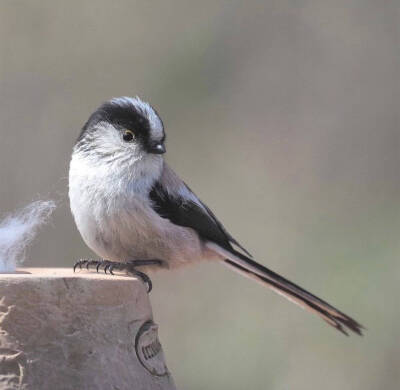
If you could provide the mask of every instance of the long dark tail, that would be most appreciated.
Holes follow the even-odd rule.
[[[301,307],[317,314],[329,324],[344,334],[348,336],[348,329],[362,336],[363,326],[353,319],[321,299],[281,276],[258,263],[237,251],[227,251],[214,244],[208,246],[226,258],[225,264],[232,268],[236,271],[259,282],[264,285],[266,285],[273,290]]]

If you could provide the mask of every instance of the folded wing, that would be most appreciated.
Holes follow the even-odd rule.
[[[347,335],[346,328],[361,335],[362,326],[353,319],[319,298],[267,268],[251,259],[249,254],[227,231],[207,206],[203,204],[184,182],[166,165],[163,174],[158,182],[153,187],[150,194],[154,210],[162,217],[168,219],[174,224],[194,229],[205,242],[208,247],[226,258],[225,264],[243,275],[251,278],[262,284],[267,286],[276,292],[302,307],[317,314],[332,326]],[[232,245],[237,245],[245,254],[236,250]]]

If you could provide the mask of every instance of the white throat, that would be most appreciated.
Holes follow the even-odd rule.
[[[74,150],[71,158],[69,179],[70,181],[70,191],[73,189],[78,191],[84,188],[95,196],[101,193],[106,196],[112,197],[118,194],[126,194],[131,193],[146,196],[154,184],[160,177],[162,173],[164,162],[162,157],[157,155],[147,155],[138,158],[124,159],[115,158],[103,159],[98,156],[77,150]]]

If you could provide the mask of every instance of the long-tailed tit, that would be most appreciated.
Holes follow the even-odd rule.
[[[164,161],[163,156],[166,150],[164,126],[157,112],[148,104],[138,98],[120,97],[106,102],[95,111],[84,126],[73,150],[69,176],[69,193],[71,209],[77,226],[86,244],[104,260],[80,260],[75,266],[95,266],[111,273],[116,270],[124,270],[142,277],[151,286],[151,282],[145,272],[161,267],[171,269],[198,261],[218,261],[268,287],[297,304],[317,314],[338,330],[346,334],[348,329],[361,335],[362,325],[326,302],[253,260],[248,252],[230,235],[213,213],[191,190]]]

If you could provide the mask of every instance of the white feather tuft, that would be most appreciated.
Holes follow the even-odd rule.
[[[14,272],[17,266],[23,263],[25,256],[25,251],[27,247],[33,240],[40,226],[48,222],[50,216],[56,207],[56,203],[53,200],[43,201],[38,200],[18,210],[14,213],[7,216],[0,222],[0,272]]]

